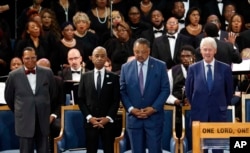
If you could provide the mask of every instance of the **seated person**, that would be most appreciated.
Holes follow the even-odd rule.
[[[11,71],[16,69],[23,65],[22,61],[19,57],[15,57],[11,59],[10,65],[10,69]]]

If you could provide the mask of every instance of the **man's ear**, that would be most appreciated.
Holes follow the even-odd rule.
[[[92,56],[88,56],[88,57],[92,62]]]

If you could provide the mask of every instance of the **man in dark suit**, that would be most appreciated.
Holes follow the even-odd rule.
[[[50,147],[51,153],[54,151],[54,141],[53,141],[55,137],[59,136],[60,131],[61,127],[61,106],[65,105],[65,101],[66,97],[64,92],[63,89],[63,80],[58,76],[54,76],[57,93],[56,98],[51,102],[51,106],[50,123],[50,137],[49,135]],[[50,61],[48,59],[44,58],[37,60],[37,65],[49,68],[51,67]]]
[[[212,37],[214,38],[217,45],[217,51],[215,55],[215,57],[216,59],[229,65],[230,65],[233,63],[241,63],[242,61],[242,59],[238,50],[235,45],[234,47],[231,43],[223,41],[216,39],[216,38],[218,35],[218,30],[217,26],[213,23],[208,23],[204,26],[205,36],[208,37]],[[202,60],[202,55],[199,47],[198,49],[197,47],[196,54],[197,52],[196,57],[197,61]]]
[[[84,64],[82,64],[82,57],[79,50],[75,48],[73,48],[69,50],[67,58],[68,62],[70,67],[68,67],[64,68],[62,72],[58,74],[64,79],[62,80],[72,80],[78,82],[80,81],[81,74],[86,72],[85,71]]]
[[[86,124],[85,128],[86,132],[87,152],[90,153],[97,153],[99,137],[101,137],[104,153],[114,153],[114,149],[113,145],[115,136],[114,133],[114,121],[119,105],[120,98],[119,87],[119,76],[111,72],[105,70],[104,64],[107,59],[107,54],[105,48],[101,47],[96,47],[92,54],[92,61],[95,67],[94,70],[87,72],[83,74],[80,81],[78,94],[79,98],[79,106],[81,111],[84,116]]]
[[[168,96],[170,91],[169,86],[168,76],[166,70],[166,65],[165,63],[154,58],[149,56],[150,54],[150,45],[149,41],[143,38],[140,38],[135,41],[133,49],[134,53],[136,59],[123,65],[121,70],[120,81],[121,99],[124,106],[127,112],[127,116],[126,127],[127,131],[130,141],[132,152],[137,153],[144,153],[147,146],[150,153],[158,153],[162,152],[161,144],[162,140],[162,128],[164,120],[164,115],[163,107],[166,100]]]
[[[36,63],[37,57],[35,51],[32,47],[26,47],[23,52],[22,58],[24,66],[10,72],[9,76],[6,82],[5,93],[5,99],[7,103],[10,108],[15,114],[15,125],[16,135],[19,136],[20,142],[20,153],[33,153],[35,145],[37,153],[49,153],[48,141],[50,121],[49,122],[50,114],[50,103],[56,95],[55,83],[52,71],[49,69],[37,66],[36,67]]]
[[[200,47],[203,60],[196,63],[190,66],[189,67],[185,85],[186,96],[189,101],[191,105],[191,121],[212,122],[227,122],[227,106],[231,105],[231,101],[233,94],[233,85],[232,72],[230,66],[226,64],[216,60],[214,57],[216,53],[217,49],[217,45],[214,38],[208,37],[202,39]]]
[[[238,46],[240,53],[243,49],[248,48],[250,48],[250,30],[246,30],[246,31],[240,33],[240,35],[236,38],[236,42]]]
[[[146,39],[150,41],[151,44],[153,44],[154,40],[159,37],[165,34],[166,32],[166,30],[164,24],[164,18],[162,14],[159,10],[153,10],[151,14],[151,18],[152,28],[149,28],[149,29],[142,32],[141,37]]]
[[[78,87],[81,77],[82,74],[85,73],[85,66],[84,62],[82,65],[82,57],[79,50],[75,48],[73,48],[69,50],[67,57],[68,62],[70,67],[68,67],[64,68],[62,72],[59,72],[59,76],[63,79],[64,83],[64,90],[65,94],[69,94],[71,95],[71,99],[73,102],[73,104],[77,104],[78,102]]]
[[[164,35],[158,38],[156,38],[152,46],[152,56],[156,58],[165,62],[167,66],[168,69],[172,69],[170,68],[175,65],[180,63],[180,62],[177,56],[179,51],[182,46],[189,43],[189,38],[181,34],[178,34],[178,20],[174,17],[172,17],[168,19],[166,23],[167,34]]]
[[[213,14],[209,16],[208,17],[206,23],[213,23],[217,26],[218,30],[218,36],[216,38],[219,40],[223,41],[227,41],[228,37],[229,36],[227,31],[221,30],[221,23],[218,17],[216,16],[218,15]],[[199,47],[202,37],[203,39],[206,36],[204,31],[203,33],[197,36],[196,36],[195,40],[196,38],[195,42],[196,40],[195,44],[196,48]]]

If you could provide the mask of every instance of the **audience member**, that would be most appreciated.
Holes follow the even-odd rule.
[[[22,61],[19,57],[15,57],[11,59],[10,66],[10,70],[12,71],[22,66],[23,65]]]
[[[52,69],[55,74],[59,73],[57,72],[59,71],[66,67],[69,67],[67,59],[68,51],[73,48],[75,48],[79,50],[81,54],[82,57],[84,57],[84,55],[85,45],[80,41],[75,39],[74,36],[74,32],[75,30],[73,24],[70,22],[65,22],[62,26],[61,28],[62,32],[62,36],[63,36],[60,41],[58,41],[55,45],[54,50],[52,53],[51,59]]]
[[[191,112],[190,116],[192,121],[209,122],[227,122],[227,106],[231,105],[231,101],[233,94],[233,83],[231,67],[230,66],[215,59],[215,55],[217,51],[217,45],[215,39],[210,37],[207,37],[202,39],[200,46],[203,60],[196,63],[190,66],[189,67],[185,85],[185,90],[187,98],[191,105]],[[216,150],[216,152],[220,152],[220,150]],[[215,153],[215,150],[212,151]]]
[[[179,33],[178,32],[178,20],[174,17],[172,17],[168,19],[166,23],[167,34],[164,35],[159,37],[160,38],[156,38],[152,46],[152,56],[156,58],[165,62],[167,66],[168,69],[172,69],[170,68],[175,65],[180,63],[178,56],[177,56],[179,51],[182,46],[189,43],[189,38]]]
[[[180,33],[187,36],[191,38],[193,42],[190,45],[194,46],[195,41],[195,37],[203,32],[202,30],[203,28],[201,24],[200,23],[200,18],[201,12],[199,8],[195,7],[188,9],[187,15],[185,19],[185,28],[181,29]]]
[[[92,7],[90,11],[87,13],[89,17],[91,22],[90,27],[90,29],[94,30],[97,35],[100,38],[98,39],[102,39],[103,35],[106,31],[111,30],[108,27],[108,19],[111,11],[109,5],[108,0],[101,0],[103,1],[95,0],[91,0]]]
[[[133,56],[133,52],[132,52],[134,40],[132,37],[131,29],[130,28],[128,24],[124,22],[122,22],[118,24],[116,28],[117,32],[117,38],[112,38],[105,43],[104,46],[106,48],[108,56],[112,63],[112,71],[118,74],[120,74],[120,72],[122,64],[126,63],[127,59],[129,56]]]
[[[250,30],[246,30],[246,31],[241,32],[237,38],[236,37],[236,42],[238,46],[240,52],[242,52],[242,50],[246,48],[250,48]]]
[[[169,85],[168,76],[166,70],[166,64],[150,56],[150,42],[144,38],[140,38],[135,41],[133,49],[134,53],[136,59],[123,65],[121,70],[120,81],[120,85],[121,99],[127,113],[126,128],[130,141],[132,152],[139,153],[146,152],[146,145],[149,153],[158,153],[162,152],[162,129],[164,121],[164,112],[163,107],[166,100],[169,95],[170,90]]]
[[[81,78],[81,74],[85,73],[85,68],[83,63],[82,65],[82,58],[81,54],[79,50],[75,48],[73,48],[68,51],[67,59],[69,64],[69,67],[66,67],[63,69],[61,74],[58,75],[61,76],[63,80],[72,80],[78,82],[79,82]]]
[[[78,91],[79,99],[79,106],[81,111],[85,118],[84,118],[86,134],[86,144],[87,152],[92,153],[96,153],[98,149],[100,139],[103,146],[104,153],[114,153],[114,140],[115,136],[114,129],[115,131],[114,124],[120,100],[119,85],[119,77],[111,72],[105,70],[104,65],[107,59],[107,54],[104,47],[97,47],[93,50],[92,59],[95,67],[94,70],[88,72],[82,75],[82,78],[79,85],[79,93]]]
[[[241,1],[237,0],[230,0],[232,1],[236,4],[237,12],[238,13],[242,15],[244,17],[245,21],[245,27],[248,29],[250,29],[250,12],[249,14],[250,6],[250,1],[248,0],[239,0]]]
[[[36,151],[39,153],[49,153],[49,145],[48,141],[50,121],[50,104],[53,100],[55,98],[57,89],[55,87],[55,83],[52,71],[46,68],[41,67],[36,65],[37,57],[36,53],[34,48],[30,47],[23,48],[23,54],[22,58],[24,65],[16,70],[9,73],[9,76],[6,82],[5,93],[5,99],[10,109],[14,112],[15,116],[15,130],[16,134],[19,138],[20,144],[20,153],[30,153],[34,152],[34,146],[36,146]]]
[[[107,57],[107,59],[105,63],[104,64],[105,69],[108,71],[112,71],[112,64],[111,60]]]
[[[51,153],[54,152],[54,138],[59,136],[60,131],[61,127],[61,106],[65,105],[65,97],[66,99],[63,89],[63,82],[61,78],[57,76],[54,76],[57,93],[56,97],[52,102],[51,100],[51,105],[50,122],[50,134],[49,138],[50,146],[50,151]],[[48,59],[44,58],[41,59],[37,61],[37,65],[40,66],[46,67],[50,69],[50,62]]]
[[[58,22],[59,26],[62,26],[63,23],[68,22],[72,22],[73,17],[77,11],[77,7],[75,3],[73,2],[75,1],[69,0],[55,0],[57,1],[53,1],[52,4],[51,9],[55,12],[56,18]]]
[[[213,23],[207,23],[204,27],[205,37],[212,37],[215,41],[217,47],[215,56],[216,60],[223,62],[229,65],[230,65],[233,63],[241,63],[242,61],[240,54],[237,48],[231,44],[227,42],[222,41],[217,39],[218,35],[218,27]],[[202,60],[202,53],[200,49],[201,48],[197,48],[197,52],[196,57],[197,61]]]
[[[24,32],[22,36],[22,39],[18,41],[16,46],[15,47],[15,56],[20,57],[22,56],[22,52],[25,47],[30,46],[34,48],[37,56],[37,59],[44,58],[48,58],[49,56],[50,51],[50,47],[47,42],[43,37],[43,31],[41,25],[37,22],[33,20],[31,20],[27,22]]]
[[[152,11],[156,9],[156,5],[155,7],[154,3],[151,2],[151,0],[140,0],[139,6],[138,7],[141,13],[141,20],[145,22],[150,23],[151,21],[151,17]]]
[[[140,38],[143,31],[147,30],[147,29],[151,28],[150,24],[145,22],[141,20],[141,14],[138,8],[139,7],[133,6],[132,5],[129,9],[128,14],[128,23],[132,31],[132,37],[136,39],[136,38]]]
[[[185,27],[185,13],[186,11],[184,6],[184,2],[181,0],[176,0],[173,5],[173,7],[171,11],[173,17],[177,18],[179,23],[179,25],[178,32]]]
[[[85,49],[83,51],[84,53],[83,60],[86,64],[86,68],[90,70],[92,70],[94,66],[93,65],[92,60],[91,62],[90,57],[94,48],[97,47],[98,43],[98,36],[92,32],[89,31],[89,27],[91,23],[90,19],[89,18],[86,13],[81,12],[77,12],[74,16],[73,18],[73,22],[76,29],[74,32],[74,37],[75,39],[83,44],[84,44]]]
[[[142,32],[141,37],[146,39],[150,41],[151,44],[153,44],[155,38],[157,38],[165,34],[166,33],[166,29],[164,25],[164,18],[162,14],[159,10],[153,10],[151,16],[151,20],[152,28],[150,28]],[[151,47],[152,49],[152,46]]]
[[[58,24],[54,11],[50,10],[52,9],[44,8],[40,13],[41,18],[42,26],[44,33],[44,37],[47,41],[49,45],[50,46],[54,46],[56,42],[58,42],[61,38],[61,33],[60,26]]]
[[[184,90],[185,92],[185,83],[187,75],[187,71],[189,66],[194,63],[195,59],[195,50],[192,46],[188,45],[183,45],[178,56],[180,59],[181,63],[172,67],[168,72],[169,81],[170,87],[170,94],[166,102],[168,104],[173,104],[176,106],[175,127],[176,136],[181,139],[182,133],[182,106],[185,105],[189,105],[189,103],[187,99]]]
[[[223,14],[223,15],[225,22],[224,20],[225,24],[224,22],[224,27],[221,27],[225,30],[228,30],[228,26],[230,21],[232,17],[236,12],[236,6],[234,4],[230,3],[226,5],[225,4],[223,11],[224,9]]]
[[[18,18],[16,22],[17,22],[17,37],[18,39],[21,38],[22,34],[25,30],[25,26],[27,22],[28,22],[31,15],[34,14],[39,14],[40,12],[43,8],[41,5],[41,2],[42,4],[43,0],[33,0],[33,4],[30,6],[24,9]]]

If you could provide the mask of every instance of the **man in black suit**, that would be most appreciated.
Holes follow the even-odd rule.
[[[58,74],[64,79],[62,80],[72,80],[78,82],[80,81],[81,74],[85,72],[85,69],[82,63],[82,57],[79,50],[75,48],[73,48],[69,50],[67,58],[68,62],[70,67],[68,67],[64,68],[62,72]]]
[[[208,23],[204,26],[205,36],[207,37],[211,37],[215,38],[216,44],[217,42],[217,53],[215,54],[215,58],[220,61],[230,65],[233,63],[241,63],[242,61],[240,54],[237,48],[230,43],[228,42],[226,42],[216,39],[217,36],[218,38],[218,30],[217,26],[213,23]],[[197,48],[196,51],[196,58],[198,61],[203,59],[201,58],[200,48]]]
[[[42,67],[36,65],[37,56],[33,47],[27,47],[23,49],[23,54],[22,58],[24,66],[10,72],[9,76],[6,82],[5,93],[5,99],[7,103],[10,108],[15,114],[15,131],[17,136],[19,136],[20,144],[20,153],[34,153],[34,146],[36,146],[37,153],[48,153],[49,151],[48,141],[50,121],[49,122],[50,114],[50,107],[51,101],[55,98],[56,94],[55,81],[54,82],[53,72],[49,69]]]
[[[165,34],[166,32],[166,30],[164,26],[164,18],[161,12],[162,11],[157,10],[153,10],[151,14],[151,18],[152,28],[149,28],[149,29],[142,32],[141,37],[146,39],[150,41],[151,44],[153,44],[154,40],[159,37]]]
[[[82,64],[82,57],[79,50],[75,48],[73,48],[69,50],[67,58],[68,62],[70,67],[68,67],[64,68],[62,72],[59,72],[59,76],[63,79],[64,83],[64,90],[65,94],[69,94],[71,95],[71,99],[73,102],[73,104],[77,104],[78,102],[78,85],[80,81],[81,77],[81,74],[85,73],[85,69],[84,65],[86,64]]]
[[[177,56],[179,51],[182,46],[189,43],[189,38],[183,35],[178,33],[178,20],[174,17],[172,17],[168,19],[166,23],[167,34],[155,39],[155,40],[152,47],[152,56],[165,62],[167,66],[168,69],[172,69],[170,68],[175,65],[180,63],[180,62]]]
[[[219,30],[218,32],[218,36],[216,38],[219,40],[223,41],[227,41],[229,36],[230,36],[232,35],[228,35],[228,32],[223,30],[221,30],[221,23],[217,15],[213,14],[209,16],[208,17],[206,23],[213,23],[217,26]],[[201,40],[201,39],[205,37],[205,32],[201,33],[200,35],[196,36],[195,45],[196,48],[199,47]]]
[[[240,35],[236,38],[236,42],[238,46],[240,53],[243,49],[248,48],[250,48],[250,30],[246,30],[246,31],[240,33]]]
[[[114,133],[114,121],[119,105],[120,98],[119,81],[119,76],[116,75],[110,72],[105,70],[104,64],[107,59],[107,54],[105,48],[101,47],[96,47],[92,54],[92,61],[94,65],[94,70],[87,72],[83,74],[80,81],[78,94],[79,98],[79,106],[82,113],[84,117],[86,124],[85,128],[86,130],[87,153],[96,153],[98,148],[99,137],[101,137],[104,153],[114,153],[114,149],[113,145],[115,136]]]

